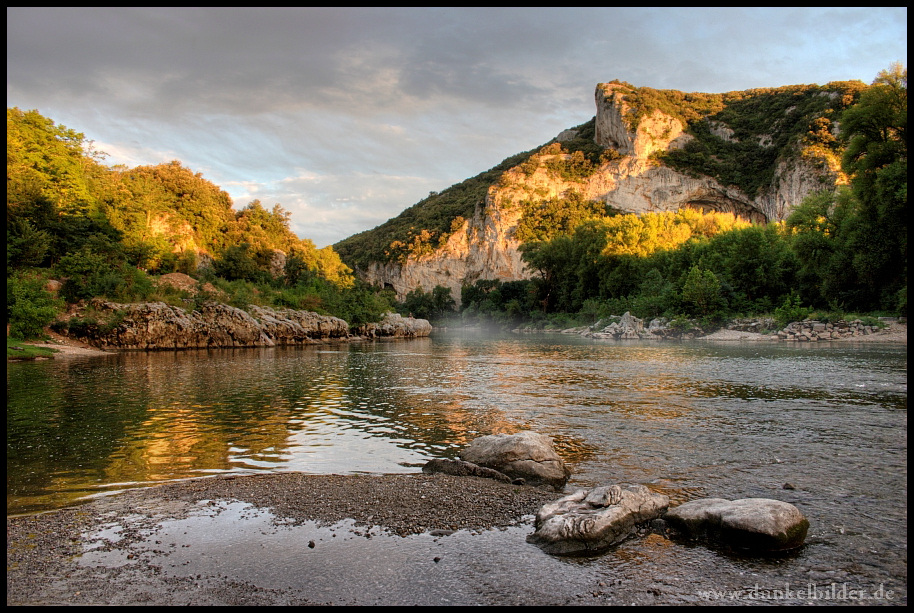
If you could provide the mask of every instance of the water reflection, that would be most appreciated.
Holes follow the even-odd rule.
[[[122,354],[111,358],[11,364],[8,370],[8,513],[54,508],[90,494],[137,484],[216,473],[291,470],[317,473],[414,472],[431,457],[453,457],[472,439],[484,434],[532,429],[552,435],[580,486],[615,481],[646,483],[679,500],[736,488],[745,495],[809,476],[820,481],[842,463],[856,470],[887,470],[892,485],[905,470],[906,355],[903,349],[797,349],[790,346],[600,343],[573,338],[500,338],[447,335],[417,341],[329,346]]]

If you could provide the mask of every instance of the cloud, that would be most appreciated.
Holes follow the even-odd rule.
[[[254,198],[292,210],[295,228],[320,245],[330,243],[385,221],[425,196],[487,169],[511,155],[543,144],[563,129],[584,122],[594,114],[594,85],[617,78],[637,85],[709,92],[856,78],[868,81],[893,61],[906,58],[906,8],[749,9],[629,8],[359,8],[7,8],[7,104],[34,109],[87,135],[110,154],[109,163],[150,164],[177,159],[229,191],[241,205]]]

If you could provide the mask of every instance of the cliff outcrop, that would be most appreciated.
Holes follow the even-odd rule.
[[[763,185],[754,196],[734,185],[724,186],[711,176],[698,176],[673,169],[661,162],[656,155],[685,147],[694,138],[679,119],[655,109],[638,120],[635,129],[631,129],[633,110],[626,101],[625,86],[610,83],[597,85],[596,94],[595,143],[617,151],[624,156],[618,163],[606,165],[600,173],[608,175],[602,199],[615,209],[635,213],[663,210],[674,210],[685,207],[734,213],[754,222],[780,221],[811,192],[834,186],[843,181],[836,159],[824,150],[809,149],[800,154],[800,142],[787,143],[790,155],[778,154],[770,183]],[[732,129],[720,122],[708,120],[708,129],[716,138],[732,143],[738,142]],[[767,150],[776,146],[768,134],[756,136],[759,146]],[[783,116],[774,120],[773,124],[783,121],[793,108],[789,106]],[[771,125],[771,131],[778,130],[778,125]]]
[[[214,302],[206,303],[197,310],[190,311],[161,302],[125,304],[114,303],[96,299],[92,301],[70,320],[69,335],[101,349],[148,350],[235,347],[264,347],[306,344],[367,338],[427,336],[432,331],[429,322],[388,313],[380,323],[364,325],[353,332],[344,320],[307,311],[251,306],[246,310]]]
[[[439,285],[450,288],[453,299],[460,303],[460,288],[479,279],[518,280],[532,277],[518,251],[521,244],[516,232],[526,206],[575,193],[588,201],[599,201],[615,211],[639,214],[685,208],[732,213],[757,224],[782,219],[811,192],[831,188],[842,181],[834,158],[826,151],[802,148],[798,137],[784,137],[782,126],[788,118],[797,125],[793,106],[780,111],[771,122],[771,134],[752,135],[753,145],[774,161],[765,172],[772,180],[751,190],[736,184],[724,184],[711,176],[676,168],[665,162],[665,155],[688,146],[695,139],[684,119],[658,109],[634,108],[630,102],[631,86],[612,83],[597,85],[593,143],[609,152],[592,171],[572,176],[554,171],[558,163],[570,163],[574,156],[559,145],[577,137],[575,130],[566,130],[523,163],[502,173],[470,218],[462,221],[446,239],[434,248],[389,261],[373,262],[359,272],[371,284],[393,288],[400,299],[418,287],[427,292]],[[735,131],[722,121],[706,119],[707,132],[729,144],[739,143]]]

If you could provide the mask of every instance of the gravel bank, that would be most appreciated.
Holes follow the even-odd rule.
[[[299,522],[310,520],[332,523],[351,518],[359,525],[380,527],[392,534],[403,536],[434,530],[478,530],[515,525],[526,515],[532,515],[546,502],[562,496],[552,490],[518,486],[475,477],[457,477],[441,474],[369,475],[310,475],[298,473],[280,473],[238,477],[213,478],[166,484],[150,490],[138,490],[127,493],[125,500],[117,502],[129,507],[154,497],[163,502],[196,502],[202,500],[236,500],[271,509],[276,516]]]
[[[7,518],[7,605],[90,604],[241,604],[248,605],[333,604],[301,590],[267,588],[239,577],[208,574],[177,576],[163,571],[174,550],[163,552],[147,538],[169,520],[181,520],[218,501],[241,501],[259,509],[269,509],[282,526],[312,523],[328,526],[347,519],[355,522],[349,534],[376,539],[381,535],[444,537],[462,529],[466,539],[479,531],[515,526],[527,520],[545,503],[561,496],[554,491],[513,485],[480,478],[417,474],[369,476],[365,475],[312,475],[283,473],[240,477],[219,477],[166,484],[101,498],[81,506],[43,514]],[[87,553],[115,556],[114,564],[89,566],[83,565]],[[190,535],[179,548],[199,548],[201,535]],[[99,533],[111,535],[100,550],[97,543]],[[404,593],[401,598],[409,602],[414,596]],[[267,565],[272,554],[266,553],[263,560]]]

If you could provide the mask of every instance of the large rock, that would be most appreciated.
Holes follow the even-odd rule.
[[[544,505],[536,515],[535,532],[528,537],[528,541],[536,544],[550,554],[570,554],[598,552],[621,542],[633,534],[637,526],[660,516],[668,508],[669,500],[667,496],[650,492],[645,486],[640,485],[625,489],[617,485],[580,490],[555,502]]]
[[[635,339],[640,339],[645,334],[644,329],[643,320],[632,316],[630,312],[626,311],[619,321],[611,323],[598,331],[588,334],[591,338]]]
[[[317,340],[345,339],[349,337],[349,326],[344,320],[331,316],[320,315],[313,312],[289,309],[272,309],[265,307],[250,306],[249,311],[259,322],[266,333],[279,345],[306,343]]]
[[[561,490],[570,476],[570,472],[554,449],[551,438],[545,435],[529,431],[513,434],[500,434],[484,436],[476,439],[460,454],[462,460],[496,470],[514,479],[520,478],[530,485],[547,484]]]
[[[664,517],[672,527],[692,537],[707,537],[738,548],[771,551],[795,549],[803,544],[810,523],[794,505],[773,499],[752,498],[729,501],[724,499],[710,498],[688,502],[669,511]]]

